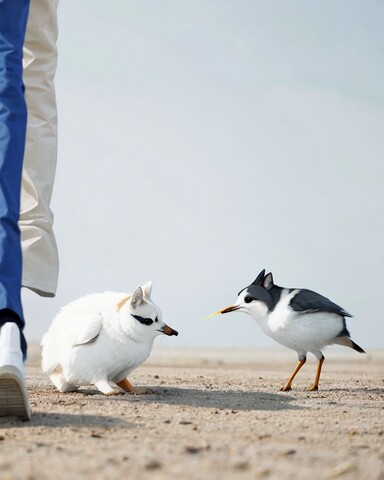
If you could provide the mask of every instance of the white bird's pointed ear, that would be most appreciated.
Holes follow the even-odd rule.
[[[131,305],[134,309],[135,308],[140,305],[143,301],[143,291],[141,287],[140,286],[136,288],[136,289],[132,295],[131,300]]]
[[[272,289],[273,285],[274,286],[272,273],[269,273],[264,277],[263,282],[263,287],[268,290]]]
[[[142,288],[144,295],[145,298],[150,299],[152,287],[152,283],[153,282],[149,281],[143,285]]]

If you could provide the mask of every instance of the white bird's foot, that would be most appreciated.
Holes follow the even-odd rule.
[[[121,381],[115,383],[126,392],[136,394],[134,395],[152,394],[154,393],[150,388],[146,387],[136,387],[131,384],[128,380],[127,378],[126,378]]]
[[[106,395],[117,395],[119,392],[111,386],[107,380],[101,380],[97,382],[96,381],[95,385],[100,392]]]
[[[12,322],[8,322],[1,328],[0,335],[0,417],[16,416],[30,421],[31,415],[26,385],[25,372],[23,358],[20,346],[20,332],[18,326]]]
[[[78,390],[78,387],[74,385],[70,384],[66,382],[62,373],[59,373],[55,374],[49,375],[52,382],[55,386],[60,392],[65,393],[73,392]]]

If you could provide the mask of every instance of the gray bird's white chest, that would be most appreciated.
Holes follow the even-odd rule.
[[[274,310],[271,312],[266,311],[264,316],[256,319],[260,326],[266,334],[277,341],[280,336],[290,330],[290,326],[292,318],[292,311],[289,307],[291,299],[298,293],[298,289],[291,292],[287,289],[283,289],[280,299]]]
[[[265,333],[279,343],[287,347],[297,351],[304,352],[308,351],[315,352],[319,351],[327,345],[332,344],[334,340],[343,328],[343,320],[341,316],[336,314],[325,312],[315,312],[301,313],[293,311],[289,306],[292,299],[298,293],[298,289],[291,292],[287,289],[283,291],[279,302],[274,310],[258,321],[259,324]]]

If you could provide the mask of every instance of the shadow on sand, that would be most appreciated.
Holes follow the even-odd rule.
[[[78,413],[70,413],[54,412],[50,413],[35,411],[34,408],[31,421],[25,422],[15,418],[0,418],[0,429],[20,427],[34,427],[38,426],[52,428],[73,427],[77,429],[86,428],[90,429],[111,428],[130,428],[135,425],[121,417],[87,414],[82,412],[82,406],[90,407],[93,401],[107,405],[106,411],[110,411],[115,402],[122,404],[144,405],[155,404],[181,406],[198,407],[219,410],[244,411],[265,411],[296,410],[305,408],[290,404],[296,398],[286,394],[276,394],[261,392],[248,392],[224,390],[210,390],[190,388],[167,387],[169,388],[153,388],[153,394],[137,396],[123,393],[112,396],[106,396],[93,389],[83,389],[77,392],[61,394],[62,398],[58,401],[52,401],[52,404],[72,405],[77,402],[80,408]],[[80,397],[87,403],[79,403]]]
[[[70,414],[54,412],[53,413],[37,412],[33,410],[31,421],[25,421],[15,418],[5,417],[7,418],[0,418],[0,429],[20,427],[34,427],[39,426],[53,428],[74,427],[78,429],[86,428],[93,429],[130,428],[134,426],[134,424],[119,417],[84,414],[80,412],[77,414]]]
[[[98,394],[94,391],[83,391],[87,395],[95,395],[99,399],[103,399],[107,402],[112,401],[127,401],[133,403],[147,404],[152,403],[171,405],[181,405],[185,406],[244,411],[260,410],[273,411],[288,409],[300,409],[304,408],[289,404],[296,398],[286,394],[276,394],[260,392],[248,392],[225,390],[206,390],[193,388],[189,388],[167,387],[169,388],[153,388],[153,394],[136,396],[128,394],[118,395],[111,397],[105,397]]]

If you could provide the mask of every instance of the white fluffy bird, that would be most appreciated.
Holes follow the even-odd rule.
[[[234,305],[216,312],[209,316],[237,311],[246,313],[255,319],[265,333],[279,343],[297,352],[299,361],[289,380],[280,390],[285,391],[290,390],[294,378],[306,361],[307,352],[313,353],[318,360],[317,372],[314,383],[308,390],[317,391],[324,357],[321,350],[328,345],[337,344],[349,347],[361,353],[365,353],[363,349],[351,340],[344,317],[351,317],[350,314],[327,298],[315,292],[305,289],[283,288],[274,284],[272,273],[265,274],[265,270],[262,270],[253,283],[239,292],[237,301]]]
[[[109,292],[89,295],[73,302],[64,307],[55,318],[42,340],[42,368],[49,376],[55,386],[62,392],[76,391],[78,387],[91,384],[95,385],[99,391],[107,395],[115,393],[115,389],[110,385],[111,381],[125,391],[137,394],[150,393],[149,389],[142,387],[135,387],[128,381],[127,376],[147,359],[152,349],[154,338],[161,334],[178,335],[178,332],[166,325],[162,320],[161,311],[151,300],[151,281],[135,290],[133,294]]]

